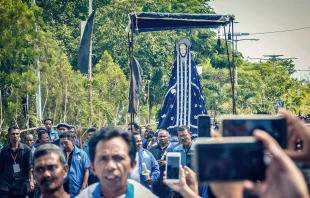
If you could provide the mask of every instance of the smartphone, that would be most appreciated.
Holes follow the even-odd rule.
[[[267,132],[279,143],[282,148],[287,148],[287,125],[286,120],[283,116],[265,115],[254,115],[247,117],[241,116],[237,116],[230,118],[221,118],[221,124],[220,129],[224,137],[235,136],[252,136],[255,129],[259,129]]]
[[[179,167],[181,164],[181,153],[177,152],[168,152],[166,158],[166,180],[169,182],[174,183],[178,183],[179,181]]]
[[[197,175],[198,182],[215,182],[238,181],[246,180],[255,181],[263,181],[265,177],[266,166],[264,160],[264,148],[261,141],[257,141],[255,137],[222,137],[224,138],[207,139],[196,142],[195,149],[194,159],[193,165]]]
[[[198,118],[198,137],[211,137],[210,128],[211,130],[211,123],[210,116],[208,115],[199,115]]]

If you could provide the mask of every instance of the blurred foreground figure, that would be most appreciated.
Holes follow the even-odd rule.
[[[91,163],[91,168],[94,174],[98,176],[100,182],[90,185],[77,196],[77,198],[102,198],[100,197],[109,198],[125,197],[136,198],[143,198],[141,197],[151,198],[156,197],[152,192],[137,182],[128,178],[128,174],[131,173],[136,165],[136,144],[134,139],[132,133],[122,131],[112,126],[108,126],[101,129],[93,134],[93,136],[89,141],[89,151]]]
[[[67,176],[68,172],[68,165],[66,165],[65,158],[63,153],[61,149],[57,146],[53,144],[44,144],[37,148],[34,153],[33,158],[33,171],[34,177],[37,183],[40,188],[42,194],[42,198],[50,197],[51,198],[70,198],[69,194],[64,191],[63,184],[63,179]]]

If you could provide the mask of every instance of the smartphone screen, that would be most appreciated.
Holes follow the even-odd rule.
[[[222,122],[222,132],[224,137],[235,136],[252,136],[255,129],[259,129],[265,131],[271,135],[280,145],[282,148],[286,148],[287,144],[287,126],[285,118],[268,119],[260,118],[250,118],[244,119],[240,118],[242,119],[223,119]]]
[[[211,125],[210,120],[210,116],[206,115],[199,115],[198,118],[198,137],[211,137],[210,131]]]
[[[180,157],[176,156],[167,156],[167,168],[166,172],[167,174],[167,179],[174,180],[179,180],[179,169],[180,161]]]
[[[198,182],[219,181],[239,181],[243,180],[260,181],[264,180],[266,167],[264,161],[264,150],[263,145],[261,141],[253,141],[255,142],[239,143],[231,143],[209,144],[197,144],[196,147],[196,163],[195,161],[197,172]]]

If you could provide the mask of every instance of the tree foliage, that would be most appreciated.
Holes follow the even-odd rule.
[[[69,0],[36,0],[36,5],[30,5],[30,0],[0,0],[0,80],[2,119],[0,123],[2,128],[6,128],[10,125],[15,124],[25,129],[28,123],[27,111],[30,119],[29,127],[36,127],[42,123],[36,116],[36,96],[37,84],[41,84],[43,118],[52,117],[56,122],[67,122],[73,125],[89,126],[90,113],[88,99],[88,83],[87,76],[80,74],[77,70],[77,55],[80,39],[80,26],[81,20],[86,20],[88,15],[88,0],[73,1]],[[127,114],[129,78],[128,41],[128,35],[125,30],[128,23],[128,14],[136,11],[155,12],[208,13],[215,13],[205,0],[93,0],[93,7],[96,11],[93,39],[92,63],[93,67],[92,86],[94,124],[98,127],[108,124],[124,124],[128,118]],[[196,63],[203,66],[203,71],[201,79],[209,113],[215,115],[231,113],[231,89],[226,51],[226,44],[222,41],[218,42],[215,31],[205,30],[188,30],[184,31],[167,31],[147,33],[142,33],[134,37],[135,50],[134,55],[140,63],[144,74],[143,83],[143,91],[141,95],[139,121],[145,124],[149,110],[151,114],[151,119],[155,123],[157,113],[160,109],[167,86],[174,57],[175,42],[185,36],[191,38],[193,56]],[[235,65],[238,69],[238,83],[236,90],[237,113],[244,114],[263,112],[276,113],[275,100],[282,99],[286,107],[295,113],[310,114],[309,99],[310,83],[306,81],[299,81],[290,77],[295,71],[294,61],[288,60],[280,60],[254,63],[244,61],[241,53],[235,53]],[[231,61],[232,59],[231,43],[227,42]],[[41,73],[41,80],[35,75],[38,67]],[[23,105],[28,100],[28,109]]]

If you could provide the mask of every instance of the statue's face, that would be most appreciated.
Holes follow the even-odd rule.
[[[186,54],[187,50],[186,49],[186,45],[185,44],[181,44],[179,47],[179,50],[182,57],[184,57]]]

